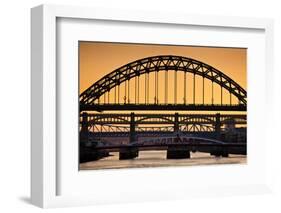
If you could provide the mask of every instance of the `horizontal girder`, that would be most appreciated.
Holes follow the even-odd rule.
[[[210,124],[215,125],[217,117],[219,115],[221,124],[226,124],[230,122],[234,122],[236,124],[247,124],[247,115],[245,114],[181,114],[175,113],[177,114],[134,114],[134,123],[138,125],[139,124],[174,124],[176,115],[178,118],[178,124]],[[131,124],[131,119],[132,114],[128,113],[113,114],[109,113],[81,113],[80,116],[80,122],[82,122],[82,117],[85,116],[89,125],[95,125],[122,124]]]

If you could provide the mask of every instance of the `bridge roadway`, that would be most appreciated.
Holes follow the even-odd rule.
[[[182,114],[178,113],[170,114],[156,114],[158,113],[151,114],[147,114],[139,113],[141,114],[127,113],[87,113],[85,112],[80,114],[80,124],[94,125],[117,124],[131,124],[132,120],[136,124],[175,124],[176,121],[178,125],[183,124],[210,124],[214,125],[219,121],[220,125],[230,123],[228,122],[233,122],[236,124],[247,124],[247,114],[218,114],[220,113],[214,114]]]
[[[148,144],[150,143],[144,144],[137,144],[139,143],[133,144],[126,144],[97,146],[92,148],[92,149],[97,150],[105,150],[114,152],[129,148],[138,148],[139,151],[144,150],[165,150],[170,146],[176,147],[180,147],[184,146],[189,148],[191,152],[192,151],[208,152],[211,153],[211,151],[201,151],[204,150],[209,150],[214,148],[214,150],[222,148],[229,148],[229,154],[244,154],[241,150],[241,152],[235,152],[235,148],[246,148],[246,143],[224,143],[220,144],[208,143],[203,143],[185,142],[179,143],[169,142],[171,143],[153,144],[154,143]]]
[[[128,138],[130,134],[130,132],[128,131],[116,131],[114,132],[93,132],[89,133],[91,137],[97,140],[99,140],[99,138]],[[136,131],[136,135],[138,138],[145,137],[158,137],[162,136],[166,137],[170,137],[174,135],[174,132],[172,131]],[[216,132],[212,131],[192,132],[186,131],[181,131],[181,134],[187,136],[200,136],[208,138],[216,138]]]
[[[108,103],[110,104],[85,104],[80,106],[80,111],[96,111],[100,112],[113,110],[124,111],[157,111],[210,111],[246,111],[246,105],[240,104],[233,105],[227,104],[158,104],[128,104],[130,103],[124,104],[112,104]]]

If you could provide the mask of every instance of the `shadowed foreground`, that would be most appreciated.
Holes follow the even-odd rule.
[[[187,166],[202,165],[225,164],[245,164],[247,156],[243,155],[229,155],[229,157],[224,158],[211,156],[207,153],[202,153],[198,152],[194,153],[191,153],[191,159],[166,159],[166,151],[146,151],[144,152],[139,152],[139,157],[135,159],[131,160],[124,160],[120,161],[118,152],[113,152],[109,154],[113,155],[96,161],[93,161],[80,164],[80,170],[105,169],[133,168],[157,167],[178,166]]]

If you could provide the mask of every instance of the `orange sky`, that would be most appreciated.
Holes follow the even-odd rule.
[[[105,75],[123,65],[138,59],[156,55],[177,55],[192,58],[201,61],[214,67],[223,72],[239,84],[246,90],[247,83],[246,72],[247,50],[240,48],[216,48],[206,47],[184,46],[157,45],[113,43],[93,42],[79,42],[79,49],[80,57],[79,61],[80,81],[80,93],[82,92]],[[200,104],[202,98],[202,94],[200,91],[202,82],[199,77],[196,80],[196,102]],[[211,103],[211,83],[208,84],[206,79],[205,84],[205,103]],[[178,84],[178,96],[177,98],[179,102],[183,101],[183,94],[182,90],[183,86],[180,82],[182,79],[183,74],[178,74],[179,83]],[[191,102],[192,91],[192,87],[187,87],[187,96],[188,102]],[[150,84],[151,95],[150,96],[150,102],[153,102],[154,93],[153,84],[153,79]],[[219,87],[215,87],[215,102],[219,100],[220,94]],[[227,91],[224,91],[223,95],[225,104],[229,100]],[[169,102],[173,102],[173,93],[169,93]],[[169,80],[173,83],[173,72],[169,76]],[[163,90],[160,88],[159,96],[163,95]],[[129,99],[134,100],[134,91]],[[232,97],[233,103],[236,103],[234,96]],[[160,76],[159,81],[165,79]],[[192,78],[188,76],[188,83]],[[131,86],[134,87],[134,81],[132,81]],[[150,79],[154,78],[153,72]],[[113,101],[112,94],[110,100]]]

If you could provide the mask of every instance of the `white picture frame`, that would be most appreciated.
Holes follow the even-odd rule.
[[[261,37],[263,54],[261,59],[263,67],[260,71],[263,77],[253,78],[252,74],[248,76],[250,93],[253,97],[255,89],[263,94],[260,106],[249,118],[255,119],[253,114],[263,112],[264,107],[271,109],[272,97],[269,92],[273,86],[268,78],[273,71],[273,21],[269,19],[230,17],[222,17],[184,14],[169,14],[147,11],[124,11],[108,9],[65,6],[42,5],[31,9],[31,29],[32,82],[31,95],[32,99],[31,108],[31,143],[31,200],[33,204],[44,208],[51,207],[84,205],[149,200],[159,200],[185,198],[197,196],[205,196],[261,193],[270,191],[270,184],[267,178],[270,174],[266,163],[255,170],[257,175],[262,174],[262,177],[258,178],[251,184],[247,181],[234,182],[230,186],[228,182],[217,185],[199,187],[199,183],[195,184],[193,188],[189,186],[170,185],[163,189],[162,187],[165,181],[159,181],[149,194],[137,188],[138,193],[134,194],[127,176],[129,170],[114,171],[116,178],[123,178],[128,182],[128,186],[123,185],[123,189],[118,189],[123,193],[122,197],[118,192],[114,192],[109,195],[94,194],[90,196],[82,191],[77,194],[73,193],[61,193],[59,184],[64,184],[63,173],[63,165],[60,161],[63,150],[57,143],[58,138],[57,125],[59,115],[57,110],[59,102],[57,92],[63,78],[57,78],[58,62],[58,23],[59,19],[70,20],[84,20],[117,21],[120,26],[124,23],[151,23],[168,28],[175,26],[193,26],[223,29],[230,32],[235,29],[242,30],[256,30],[263,33]],[[172,170],[166,168],[153,172],[151,168],[149,171],[139,170],[130,171],[130,176],[148,174],[162,175]],[[110,175],[112,171],[100,171],[95,173],[86,173],[79,181],[95,177],[98,181]],[[265,161],[267,154],[261,155],[260,149],[268,147],[267,137],[263,136],[267,143],[257,148],[260,157]],[[247,168],[225,167],[224,171],[236,170],[248,173]],[[264,82],[265,87],[257,88],[253,81]],[[173,174],[180,174],[185,168],[173,168]],[[79,184],[74,182],[75,178],[70,178],[67,186]],[[261,119],[271,119],[264,112]],[[176,175],[166,174],[171,179],[175,179]],[[211,172],[212,167],[202,168]],[[198,169],[188,170],[194,173],[193,177]],[[257,161],[257,155],[252,161]],[[73,186],[73,191],[78,189]],[[249,134],[253,133],[250,129]]]

